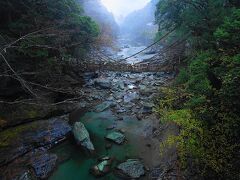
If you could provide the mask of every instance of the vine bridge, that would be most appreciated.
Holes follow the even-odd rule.
[[[144,49],[134,54],[123,59],[114,59],[97,50],[96,48],[93,50],[91,55],[86,61],[82,61],[78,62],[78,66],[79,65],[83,71],[108,71],[131,72],[153,72],[174,70],[176,64],[180,63],[180,62],[184,57],[185,52],[186,48],[185,46],[188,35],[183,36],[182,38],[175,41],[169,45],[165,45],[164,47],[160,48],[159,46],[160,42],[163,42],[169,34],[174,31],[170,31],[157,41],[150,45]],[[148,52],[146,51],[150,49],[158,49],[154,56],[150,58],[137,63],[131,64],[126,62],[126,60],[136,56],[137,55],[144,52]],[[165,44],[167,43],[162,43]]]

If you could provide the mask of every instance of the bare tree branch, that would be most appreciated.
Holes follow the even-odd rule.
[[[22,40],[27,38],[32,35],[45,31],[53,28],[54,27],[50,27],[48,28],[43,29],[36,31],[32,32],[25,35],[10,43],[6,45],[5,46],[2,50],[1,48],[1,51],[7,52],[5,51],[13,45]]]
[[[69,89],[57,88],[52,87],[45,85],[43,85],[36,83],[24,80],[26,81],[24,82],[26,82],[31,85],[40,87],[41,88],[54,92],[65,94],[68,94],[77,96],[78,94],[78,96],[83,92],[81,91],[78,93],[72,93],[74,92],[67,90]],[[4,74],[0,74],[0,77],[8,77],[12,78],[16,80],[19,80],[16,78],[12,75]],[[34,73],[30,73],[30,75],[32,74]],[[23,72],[22,74],[24,74]]]
[[[35,97],[37,97],[37,96],[30,88],[29,86],[28,88],[28,86],[25,81],[25,80],[20,77],[11,66],[8,62],[4,55],[0,52],[0,55],[5,63],[8,67],[13,73],[16,77],[17,79],[24,88],[25,89],[32,95]]]
[[[83,97],[78,97],[74,98],[66,99],[66,100],[55,103],[49,103],[51,104],[43,103],[37,103],[33,102],[33,99],[29,99],[16,101],[8,102],[10,101],[0,101],[0,104],[6,104],[10,105],[21,104],[36,105],[40,106],[44,106],[48,107],[53,106],[64,104],[71,104],[80,102],[76,100],[78,100],[82,98]]]

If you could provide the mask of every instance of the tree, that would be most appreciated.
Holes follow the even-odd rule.
[[[169,106],[166,113],[162,114],[163,118],[172,121],[177,122],[181,129],[179,136],[176,139],[180,149],[180,158],[184,160],[190,168],[189,160],[194,163],[197,168],[202,170],[194,172],[201,176],[205,179],[238,179],[240,175],[238,170],[239,164],[237,160],[240,156],[239,151],[240,143],[239,139],[240,131],[240,106],[239,102],[240,96],[240,70],[239,66],[240,42],[239,34],[240,28],[240,24],[239,1],[234,0],[230,1],[222,0],[185,0],[181,1],[171,0],[161,0],[157,6],[156,16],[160,31],[177,27],[176,37],[186,33],[191,33],[187,41],[192,50],[187,60],[187,65],[182,69],[177,78],[175,86],[170,88],[188,95],[173,102],[174,106]],[[201,125],[202,133],[200,137],[198,132],[190,131],[192,124]],[[200,151],[196,151],[196,148],[189,146],[189,136],[194,137],[194,143]],[[186,118],[186,121],[182,120],[182,115],[186,115],[186,112],[190,113],[192,118]],[[173,99],[177,96],[173,94],[168,99]]]

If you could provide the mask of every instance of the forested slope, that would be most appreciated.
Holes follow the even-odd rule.
[[[106,46],[113,45],[116,40],[117,34],[118,36],[119,29],[118,25],[115,20],[113,14],[108,11],[106,7],[105,8],[100,0],[80,0],[80,2],[82,5],[84,9],[84,14],[90,17],[95,21],[96,21],[99,26],[100,32],[100,34],[98,40],[99,45]]]
[[[1,127],[9,123],[6,119],[15,108],[5,109],[8,105],[16,105],[16,102],[22,102],[21,107],[30,99],[34,99],[40,101],[46,97],[51,103],[55,103],[69,97],[65,90],[71,91],[71,84],[80,84],[79,77],[80,73],[78,69],[75,73],[69,64],[74,61],[76,63],[84,58],[89,48],[90,43],[94,42],[99,33],[99,27],[91,18],[83,15],[83,10],[78,2],[74,0],[60,0],[56,1],[50,0],[36,1],[28,0],[10,1],[0,1],[0,72],[0,98],[2,110],[0,117],[2,123]],[[27,116],[33,118],[39,113],[34,111]],[[20,118],[20,115],[16,116],[12,119]],[[29,108],[23,108],[24,111]],[[45,99],[43,103],[47,103]],[[62,97],[59,100],[58,96]]]
[[[174,37],[176,38],[187,37],[187,47],[188,51],[187,58],[182,64],[179,74],[174,85],[170,88],[163,88],[162,91],[163,96],[160,98],[157,110],[160,115],[163,122],[174,122],[180,126],[180,135],[169,137],[169,141],[165,145],[169,145],[177,142],[178,151],[183,170],[189,169],[187,176],[197,179],[239,179],[239,160],[240,154],[239,150],[240,116],[240,56],[240,3],[236,0],[211,0],[181,1],[163,0],[158,3],[157,8],[156,17],[161,30],[167,30],[177,28]]]

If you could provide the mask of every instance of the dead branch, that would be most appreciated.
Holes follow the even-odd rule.
[[[43,103],[39,103],[41,102],[37,103],[33,102],[33,99],[29,99],[16,101],[10,101],[12,102],[6,101],[0,101],[0,104],[6,104],[10,105],[21,104],[33,105],[42,106],[48,107],[53,106],[65,104],[72,104],[80,102],[76,100],[78,100],[82,98],[83,97],[77,97],[75,98],[66,99],[66,100],[55,103],[49,103],[51,104]]]
[[[31,85],[40,87],[41,88],[54,92],[59,93],[74,95],[79,95],[81,94],[73,93],[74,92],[67,90],[69,89],[57,88],[52,87],[45,85],[43,85],[36,83],[24,80],[26,81],[24,82],[26,82]],[[12,75],[4,74],[1,75],[0,76],[1,77],[8,77],[12,78],[16,80],[19,80]],[[82,91],[78,93],[83,93]],[[30,73],[30,75],[32,74],[34,73]],[[27,75],[29,75],[28,72]],[[22,74],[24,74],[23,72]]]
[[[11,66],[8,62],[4,55],[0,52],[0,55],[5,63],[8,67],[13,73],[15,75],[17,79],[23,87],[25,89],[32,95],[35,97],[37,97],[37,96],[30,88],[26,83],[24,79],[21,78]]]
[[[6,45],[5,46],[2,50],[1,48],[1,53],[3,50],[6,54],[7,49],[11,47],[13,45],[20,41],[25,39],[35,34],[39,34],[38,33],[54,28],[53,27],[49,27],[49,28],[42,29],[37,31],[32,32],[25,35],[10,43]]]

